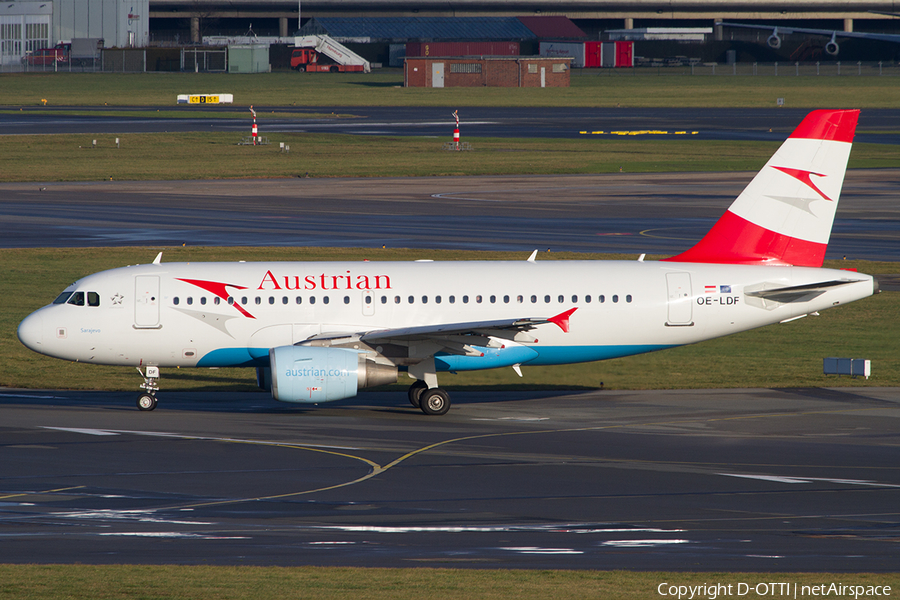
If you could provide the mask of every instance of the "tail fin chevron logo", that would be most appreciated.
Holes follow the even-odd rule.
[[[821,196],[825,200],[833,202],[833,200],[820,190],[818,186],[811,180],[811,176],[823,177],[827,177],[827,175],[799,169],[788,168],[786,167],[773,166],[771,167],[782,172],[796,179],[809,187]]]

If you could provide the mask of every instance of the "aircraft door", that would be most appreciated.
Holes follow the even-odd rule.
[[[140,275],[135,277],[135,328],[160,328],[160,315],[159,276],[152,276]]]
[[[362,310],[364,316],[373,316],[375,308],[375,297],[374,293],[370,290],[364,290],[362,296]]]
[[[677,273],[667,273],[666,276],[668,295],[668,317],[666,325],[671,326],[688,326],[693,325],[692,320],[692,295],[690,273],[679,272]]]

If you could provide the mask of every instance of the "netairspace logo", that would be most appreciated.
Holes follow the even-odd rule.
[[[826,583],[815,585],[810,585],[786,582],[779,582],[720,584],[680,585],[663,582],[656,589],[660,596],[675,598],[679,600],[730,598],[818,598],[874,598],[891,596],[891,587],[874,585],[851,585],[840,583]]]

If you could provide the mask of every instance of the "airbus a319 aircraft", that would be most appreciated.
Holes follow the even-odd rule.
[[[438,384],[437,373],[511,367],[521,375],[520,367],[597,361],[680,346],[793,319],[870,296],[879,290],[872,275],[821,268],[842,186],[858,116],[855,110],[822,110],[809,114],[699,243],[681,254],[659,261],[541,261],[534,254],[522,261],[499,261],[162,263],[160,254],[153,263],[110,270],[84,277],[64,290],[54,302],[25,318],[17,329],[20,341],[35,352],[72,361],[137,367],[145,381],[136,404],[142,411],[156,408],[160,367],[256,367],[259,384],[282,402],[317,403],[353,397],[359,389],[395,382],[404,370],[414,381],[408,391],[409,401],[428,415],[445,414],[451,399]]]

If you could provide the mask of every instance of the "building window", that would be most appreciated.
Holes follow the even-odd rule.
[[[534,63],[530,63],[527,65],[528,73],[531,74],[537,74],[538,72],[538,65]]]
[[[482,63],[450,63],[450,73],[474,74],[478,74],[482,73]]]
[[[564,73],[566,70],[566,64],[564,63],[557,63],[552,65],[552,72],[555,73]]]

